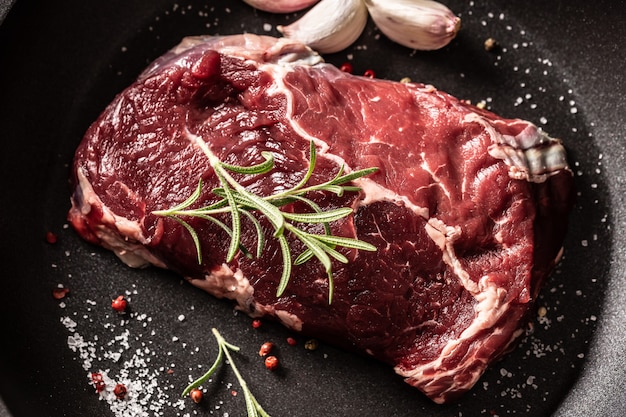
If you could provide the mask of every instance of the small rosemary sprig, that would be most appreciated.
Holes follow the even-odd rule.
[[[329,223],[347,216],[352,213],[352,208],[346,207],[324,211],[313,201],[304,195],[316,191],[325,191],[334,193],[340,196],[345,192],[357,192],[360,188],[346,184],[377,171],[377,167],[357,170],[345,175],[343,165],[334,178],[324,183],[315,185],[307,185],[316,166],[316,151],[314,143],[310,141],[310,154],[308,170],[300,182],[290,189],[268,196],[259,196],[249,191],[232,177],[230,173],[249,175],[262,175],[272,170],[274,166],[274,155],[269,152],[262,152],[265,161],[256,165],[243,167],[224,163],[214,154],[202,139],[189,133],[206,155],[220,183],[220,187],[211,191],[220,198],[216,203],[201,208],[189,209],[200,197],[203,185],[201,179],[194,193],[182,203],[166,210],[153,211],[156,215],[170,217],[180,223],[191,235],[197,250],[198,263],[202,261],[201,246],[198,234],[182,217],[196,217],[212,222],[227,232],[231,238],[226,259],[230,263],[239,251],[252,258],[250,251],[241,244],[241,217],[245,216],[254,224],[257,236],[256,257],[261,257],[265,242],[260,222],[251,212],[259,212],[268,219],[274,229],[273,237],[279,242],[283,259],[283,270],[276,294],[279,298],[283,293],[291,276],[292,266],[301,264],[315,257],[323,265],[328,277],[329,287],[329,302],[331,304],[334,290],[331,258],[346,264],[348,259],[336,250],[337,246],[375,252],[375,246],[357,239],[331,235]],[[294,260],[284,231],[289,232],[306,246],[306,250],[298,255]],[[304,202],[312,211],[307,213],[290,213],[281,211],[279,207],[297,201]],[[297,223],[306,224],[322,224],[324,229],[324,234],[310,233],[298,227]],[[231,226],[227,225],[214,216],[230,212]]]
[[[203,375],[188,385],[184,390],[182,394],[183,397],[187,395],[194,389],[200,386],[206,381],[217,371],[225,356],[239,383],[243,391],[245,400],[248,417],[270,417],[268,413],[263,409],[251,392],[246,382],[237,368],[229,351],[233,351],[238,352],[240,348],[227,342],[220,334],[217,329],[213,328],[212,331],[218,343],[218,355],[215,361],[209,370]]]

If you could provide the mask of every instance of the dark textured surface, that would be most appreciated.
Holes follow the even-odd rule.
[[[626,377],[626,333],[623,329],[626,318],[626,309],[623,299],[626,289],[626,251],[624,247],[626,240],[626,214],[625,210],[626,182],[626,136],[623,129],[626,111],[626,81],[623,75],[626,71],[626,57],[623,52],[625,28],[621,18],[626,5],[623,1],[614,2],[602,1],[584,7],[578,2],[551,2],[548,7],[545,2],[525,2],[523,7],[529,6],[531,13],[528,23],[529,30],[540,32],[546,27],[541,22],[559,16],[552,34],[544,39],[541,47],[552,52],[555,66],[561,69],[563,76],[577,93],[577,102],[584,111],[587,123],[595,138],[595,143],[604,154],[603,171],[606,176],[605,191],[608,195],[608,211],[612,225],[612,240],[604,243],[610,248],[609,255],[598,260],[606,265],[607,273],[604,278],[607,282],[606,295],[598,327],[590,343],[591,348],[580,378],[555,414],[561,416],[587,416],[620,415],[626,407],[626,396],[621,388]],[[518,6],[521,12],[521,2]]]
[[[241,315],[233,316],[231,306],[180,283],[176,276],[157,270],[130,271],[108,253],[85,244],[63,226],[69,198],[67,165],[85,129],[117,92],[126,86],[149,62],[187,35],[254,31],[266,34],[262,24],[283,22],[285,18],[252,12],[247,6],[216,1],[202,5],[161,1],[148,3],[136,1],[78,2],[16,2],[0,29],[0,122],[3,128],[3,151],[0,155],[2,208],[0,222],[4,289],[0,375],[0,392],[15,416],[46,415],[54,416],[115,415],[106,402],[99,401],[88,383],[79,355],[67,347],[68,330],[59,322],[61,317],[72,316],[85,339],[98,334],[103,345],[112,335],[102,330],[113,323],[132,332],[134,348],[145,342],[154,356],[147,369],[176,365],[174,374],[162,373],[156,378],[175,400],[190,375],[197,375],[199,364],[209,365],[216,351],[209,329],[216,325],[226,337],[242,347],[241,366],[259,400],[273,416],[351,415],[404,415],[449,416],[466,415],[601,416],[618,414],[626,405],[621,386],[625,377],[626,334],[622,331],[626,316],[622,296],[626,291],[625,219],[624,211],[626,142],[623,132],[625,60],[622,51],[626,28],[621,21],[625,2],[542,1],[473,3],[450,1],[448,5],[462,16],[464,28],[456,40],[441,52],[414,54],[383,39],[376,40],[371,25],[353,49],[327,58],[340,65],[351,52],[356,73],[372,67],[379,77],[395,79],[409,76],[475,102],[485,98],[492,109],[506,117],[520,116],[542,124],[547,131],[564,139],[576,176],[579,198],[562,265],[549,281],[538,302],[547,308],[546,318],[534,321],[536,331],[522,341],[520,347],[491,369],[472,392],[457,403],[436,407],[396,377],[389,368],[324,345],[314,353],[282,343],[288,332],[268,324],[258,331]],[[243,401],[219,384],[209,390],[214,395],[202,407],[207,415],[240,415]],[[133,318],[124,327],[110,314],[109,299],[130,290],[133,312],[151,317],[146,330]],[[257,347],[268,338],[279,342],[283,373],[271,374],[256,365]],[[72,289],[63,309],[50,295],[52,289],[60,282]],[[504,50],[487,54],[481,44],[488,35],[496,38]],[[197,409],[188,402],[184,411],[167,408],[162,415],[183,415]],[[42,237],[50,229],[60,236],[56,245],[47,245]],[[234,384],[233,376],[225,370],[217,379]],[[101,359],[95,366],[114,368],[117,364]]]
[[[1,23],[8,12],[12,4],[13,4],[13,0],[0,0],[0,21]]]

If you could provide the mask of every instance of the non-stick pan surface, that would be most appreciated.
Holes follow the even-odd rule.
[[[338,65],[351,60],[356,74],[372,68],[378,77],[398,80],[407,76],[477,103],[481,101],[502,116],[527,118],[566,143],[579,194],[561,263],[548,281],[536,305],[541,308],[518,348],[490,368],[474,389],[457,402],[437,406],[400,380],[389,367],[324,344],[314,351],[303,349],[305,340],[270,322],[255,330],[250,319],[233,311],[232,305],[191,287],[174,274],[156,269],[134,270],[122,265],[111,253],[83,242],[66,224],[65,215],[69,207],[68,166],[84,131],[118,92],[131,83],[146,65],[188,35],[250,32],[277,35],[276,25],[297,18],[257,12],[240,1],[134,0],[82,1],[16,1],[0,27],[0,251],[2,272],[0,394],[14,416],[193,416],[197,415],[236,416],[245,414],[242,392],[231,370],[225,366],[206,387],[205,401],[197,405],[179,395],[188,381],[206,371],[218,352],[210,330],[213,326],[242,350],[234,358],[258,400],[272,416],[487,416],[522,415],[603,416],[620,415],[626,404],[622,383],[626,376],[626,312],[622,304],[626,293],[625,216],[624,209],[626,141],[623,131],[625,109],[624,2],[598,1],[447,1],[447,5],[462,17],[463,29],[448,47],[436,52],[415,52],[391,43],[370,24],[352,48],[325,58]],[[133,384],[134,396],[124,401],[101,401],[89,381],[89,373],[98,371]],[[257,354],[260,344],[272,340],[282,363],[280,372],[267,372]],[[110,310],[111,299],[122,293],[130,300],[130,311],[121,316]],[[56,300],[51,294],[60,284],[71,291],[63,300]],[[500,44],[496,51],[486,52],[482,43],[491,36]],[[48,231],[57,235],[56,244],[45,241]],[[291,335],[299,342],[295,347],[285,341]]]

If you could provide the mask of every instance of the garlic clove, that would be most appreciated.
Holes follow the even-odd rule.
[[[378,28],[391,40],[409,48],[421,50],[432,50],[439,49],[445,46],[455,37],[461,26],[461,20],[449,9],[444,5],[438,2],[430,0],[364,0],[371,16]]]
[[[287,26],[278,26],[277,29],[287,38],[297,40],[322,53],[331,53],[340,51],[351,45],[361,34],[366,26],[368,15],[367,8],[362,0],[322,0],[298,20]]]
[[[268,12],[277,13],[289,13],[301,10],[311,6],[320,0],[242,0],[247,4],[257,9]]]

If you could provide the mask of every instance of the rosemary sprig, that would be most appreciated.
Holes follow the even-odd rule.
[[[220,333],[213,327],[212,331],[218,343],[218,355],[215,361],[209,370],[203,375],[188,385],[184,390],[182,394],[183,397],[187,395],[194,389],[198,387],[208,380],[218,369],[222,362],[225,356],[239,383],[243,391],[245,400],[248,417],[271,417],[264,410],[253,395],[246,382],[237,368],[229,351],[233,351],[238,352],[240,348],[227,342]]]
[[[263,162],[256,165],[243,167],[224,163],[214,154],[202,139],[189,133],[206,155],[220,183],[220,187],[213,189],[212,193],[221,198],[215,203],[201,208],[189,209],[200,197],[203,185],[201,179],[194,193],[183,202],[167,210],[153,211],[156,215],[170,217],[180,223],[191,235],[197,250],[198,263],[202,262],[201,246],[197,231],[182,217],[196,217],[212,222],[227,232],[231,239],[226,259],[228,263],[232,261],[239,250],[247,256],[252,256],[251,252],[241,244],[241,215],[246,216],[255,226],[257,237],[256,257],[260,257],[264,247],[265,239],[260,223],[250,212],[259,212],[268,219],[274,230],[273,237],[277,239],[280,246],[283,259],[283,270],[276,294],[279,298],[283,293],[291,276],[292,264],[299,265],[315,257],[323,266],[328,276],[329,288],[329,303],[332,302],[334,288],[331,258],[346,264],[349,260],[335,249],[339,246],[360,250],[375,251],[375,246],[357,239],[335,236],[331,234],[329,223],[345,217],[352,213],[352,208],[346,207],[324,211],[314,202],[305,196],[309,193],[317,191],[331,192],[341,196],[346,192],[355,192],[361,189],[348,184],[352,181],[375,172],[378,168],[369,168],[358,170],[345,174],[343,165],[333,179],[324,183],[306,186],[314,171],[316,163],[316,150],[313,141],[310,142],[310,154],[308,170],[299,183],[291,188],[269,196],[259,196],[249,191],[232,177],[231,172],[242,175],[262,175],[272,170],[274,166],[274,155],[269,152],[262,152]],[[284,232],[289,232],[306,246],[306,250],[297,256],[294,260]],[[280,210],[279,207],[297,201],[304,202],[312,211],[307,213],[288,213]],[[298,224],[322,224],[324,229],[324,234],[309,233],[298,227]],[[231,221],[230,227],[217,219],[215,215],[230,213]]]

